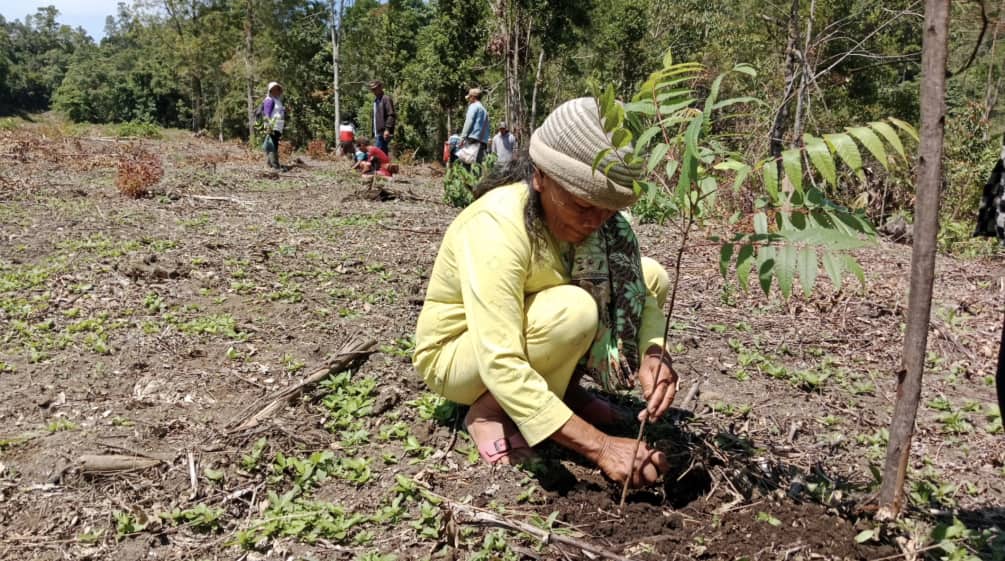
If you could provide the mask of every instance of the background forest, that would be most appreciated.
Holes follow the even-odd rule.
[[[383,3],[376,0],[138,0],[120,3],[117,16],[107,18],[106,35],[98,44],[82,30],[59,24],[59,12],[50,6],[19,21],[0,20],[0,111],[10,114],[57,109],[76,122],[141,122],[205,132],[223,139],[253,136],[253,114],[270,79],[283,82],[290,113],[286,137],[299,147],[313,139],[334,140],[336,112],[369,130],[369,79],[381,78],[397,105],[400,120],[394,146],[398,156],[434,157],[450,130],[460,129],[468,87],[482,87],[493,122],[505,121],[522,138],[559,102],[586,93],[590,79],[612,84],[627,99],[670,49],[676,60],[702,62],[711,77],[741,61],[759,70],[757,79],[734,83],[731,95],[755,96],[766,102],[726,125],[734,128],[735,150],[762,155],[797,144],[804,132],[834,131],[890,115],[917,123],[922,12],[919,0],[802,0],[766,2],[759,0],[391,0]],[[954,2],[951,29],[947,180],[943,204],[945,217],[968,222],[976,209],[980,188],[998,153],[1004,125],[999,99],[1005,73],[1005,46],[997,45],[1005,31],[1005,1]],[[876,170],[866,187],[869,214],[880,222],[911,202],[911,171],[889,174]],[[337,45],[338,105],[333,84],[333,45]],[[860,192],[832,194],[846,203],[862,198]]]

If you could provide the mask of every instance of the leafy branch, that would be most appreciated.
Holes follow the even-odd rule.
[[[840,290],[843,272],[850,271],[864,286],[864,272],[856,259],[846,251],[873,243],[876,231],[863,215],[828,201],[814,179],[814,171],[830,186],[838,186],[838,161],[843,162],[863,182],[865,178],[861,154],[856,139],[885,168],[893,161],[886,144],[906,162],[906,153],[894,125],[917,140],[917,134],[909,124],[892,118],[821,137],[805,134],[801,146],[783,151],[779,159],[766,158],[752,164],[727,146],[723,123],[731,116],[725,110],[762,102],[750,96],[719,99],[724,79],[734,73],[756,79],[756,70],[745,63],[715,77],[703,102],[696,97],[695,88],[705,69],[695,62],[676,64],[667,52],[662,68],[652,73],[629,104],[617,101],[612,85],[602,91],[597,84],[592,85],[603,127],[611,142],[593,160],[593,170],[608,176],[615,165],[644,168],[647,178],[634,181],[633,189],[651,201],[661,193],[668,197],[678,216],[679,246],[675,261],[661,359],[666,360],[668,330],[674,309],[683,258],[693,228],[715,212],[720,185],[732,173],[732,190],[739,191],[757,170],[763,178],[764,194],[754,203],[758,210],[750,218],[752,231],[736,231],[728,241],[712,238],[721,244],[719,264],[721,274],[726,277],[733,262],[740,285],[747,290],[751,272],[755,272],[762,290],[769,295],[774,278],[784,298],[789,299],[797,273],[804,293],[809,296],[816,281],[818,269],[817,248],[822,249],[821,262],[834,287]],[[636,454],[647,423],[644,416],[636,444]],[[627,494],[629,476],[622,491],[622,508]],[[741,217],[734,214],[729,225],[735,228]],[[810,178],[810,185],[804,185],[804,175]],[[628,474],[634,473],[634,456]]]

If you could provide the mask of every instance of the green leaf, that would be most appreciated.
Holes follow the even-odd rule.
[[[622,126],[624,119],[624,110],[620,104],[616,102],[612,102],[606,113],[604,115],[604,128],[605,132],[610,132]]]
[[[882,142],[876,134],[868,127],[852,127],[845,130],[853,136],[866,147],[876,160],[886,169],[888,168],[888,157]]]
[[[779,182],[777,164],[776,160],[767,160],[762,163],[762,170],[765,189],[772,201],[778,201],[778,184]]]
[[[803,140],[807,153],[811,162],[816,169],[824,178],[829,183],[834,187],[836,184],[836,167],[829,148],[823,140],[808,134],[804,134]]]
[[[855,236],[849,235],[829,227],[821,226],[810,226],[804,229],[787,230],[779,233],[784,239],[792,243],[804,243],[823,247],[827,249],[840,251],[860,248],[869,245],[871,242],[864,241]]]
[[[670,145],[663,143],[658,143],[650,154],[646,168],[650,173],[662,162],[670,149]]]
[[[888,117],[887,120],[889,121],[912,137],[916,142],[920,140],[917,132],[913,126],[906,122],[896,118],[892,117]]]
[[[754,247],[748,243],[740,247],[737,257],[737,261],[736,270],[738,279],[741,286],[746,291],[749,286],[749,274],[753,265]]]
[[[805,247],[800,250],[798,257],[798,263],[797,267],[803,292],[806,297],[810,296],[815,283],[818,267],[815,248]]]
[[[646,130],[640,135],[636,141],[635,146],[635,151],[645,151],[645,150],[649,143],[654,137],[662,132],[662,128],[657,125]]]
[[[650,99],[647,100],[643,100],[631,102],[624,104],[624,110],[629,113],[641,113],[648,116],[656,116],[656,108],[654,102]]]
[[[881,135],[895,150],[905,161],[907,158],[903,145],[899,136],[891,126],[883,122],[870,122],[869,125],[875,131]]]
[[[718,102],[711,107],[711,110],[714,111],[737,104],[764,104],[759,98],[748,96],[740,96],[742,97],[731,98],[724,100]]]
[[[865,176],[862,170],[862,160],[856,144],[848,134],[841,133],[837,134],[825,134],[823,138],[845,163],[854,171],[861,181],[865,182]]]
[[[664,69],[669,69],[674,66],[673,62],[672,51],[668,49],[664,56],[662,60],[662,65]]]
[[[844,253],[843,257],[844,263],[844,267],[854,275],[861,285],[862,289],[865,289],[866,285],[864,270],[853,256]]]
[[[767,216],[762,212],[760,212],[753,215],[753,225],[755,233],[760,234],[764,234],[768,233],[768,223]]]
[[[732,71],[744,74],[751,77],[756,77],[757,73],[756,69],[751,65],[747,63],[738,63],[733,67]]]
[[[776,259],[776,252],[774,247],[769,246],[767,247],[762,247],[758,253],[757,257],[758,275],[759,283],[764,294],[768,295],[770,291],[772,279],[775,271]]]
[[[592,167],[592,171],[595,175],[597,169],[605,157],[609,155],[613,148],[605,148],[598,153],[593,162]]]
[[[679,163],[675,160],[668,160],[665,169],[666,176],[668,180],[672,178],[675,174],[677,170]]]
[[[734,251],[734,244],[727,243],[722,245],[720,252],[719,266],[721,275],[725,278],[728,272],[729,267]]]
[[[875,535],[875,529],[867,529],[869,530],[864,530],[856,535],[854,539],[856,543],[863,543],[872,539]]]
[[[785,174],[796,190],[802,191],[802,175],[801,154],[800,149],[790,149],[782,152],[781,156]]]
[[[614,147],[618,149],[626,148],[631,143],[632,135],[630,131],[624,128],[617,128],[612,135],[611,141]]]
[[[797,260],[797,251],[794,246],[786,244],[777,249],[776,272],[779,288],[783,295],[786,299],[790,298]]]
[[[704,112],[704,117],[707,122],[711,117],[712,109],[718,98],[722,81],[726,74],[719,74],[714,80],[705,101]]]
[[[699,114],[692,119],[685,133],[685,144],[686,150],[690,152],[696,159],[700,157],[700,151],[698,147],[698,141],[701,131],[703,123],[703,115]]]
[[[822,258],[824,269],[831,281],[836,291],[841,290],[843,260],[841,255],[835,253],[830,251],[824,251]]]

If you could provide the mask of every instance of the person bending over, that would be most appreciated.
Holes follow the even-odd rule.
[[[616,163],[606,176],[591,169],[595,155],[611,143],[602,128],[595,98],[579,98],[560,105],[531,136],[529,155],[503,167],[505,177],[491,177],[474,191],[478,198],[449,225],[436,258],[416,329],[415,368],[430,389],[452,401],[470,406],[464,422],[483,459],[491,463],[516,463],[532,455],[531,447],[549,439],[584,456],[613,480],[637,487],[654,484],[668,468],[666,456],[643,443],[635,453],[635,440],[608,435],[599,428],[625,420],[624,411],[580,386],[582,374],[588,374],[608,389],[640,383],[647,407],[638,416],[656,420],[667,411],[677,391],[677,377],[663,348],[663,305],[670,279],[658,262],[640,256],[637,240],[626,217],[619,212],[638,199],[631,183],[643,170]],[[610,157],[598,167],[605,169]]]

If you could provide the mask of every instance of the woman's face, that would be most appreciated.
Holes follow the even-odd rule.
[[[545,222],[550,232],[559,240],[571,243],[580,243],[612,217],[618,211],[598,207],[570,193],[538,169],[534,174],[533,188],[540,193]]]

